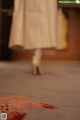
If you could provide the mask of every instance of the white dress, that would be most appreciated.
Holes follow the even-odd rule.
[[[45,48],[57,48],[57,0],[14,0],[14,11],[13,15],[11,31],[10,36],[9,47],[11,48],[15,48],[13,47],[19,46],[23,48],[24,49],[28,49]]]

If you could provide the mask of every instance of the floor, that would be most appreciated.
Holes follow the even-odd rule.
[[[28,114],[28,115],[25,120],[80,120],[80,63],[74,62],[76,63],[68,62],[49,62],[43,63],[44,74],[40,76],[36,76],[31,73],[31,67],[30,63],[20,62],[0,62],[0,96],[25,96],[31,96],[33,101],[35,102],[46,103],[60,107],[58,108],[60,109],[46,110],[28,109],[26,110]]]

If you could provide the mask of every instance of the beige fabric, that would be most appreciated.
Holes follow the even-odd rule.
[[[56,36],[57,32],[56,32],[57,12],[57,0],[15,0],[14,3],[15,3],[13,16],[11,32],[10,37],[9,47],[11,48],[15,46],[20,46],[24,48],[25,49],[29,49],[42,48],[46,48],[57,47]]]

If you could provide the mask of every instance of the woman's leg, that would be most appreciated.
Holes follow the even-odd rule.
[[[35,65],[39,66],[41,61],[42,51],[41,49],[35,49],[33,54],[32,63]]]
[[[33,73],[33,74],[40,75],[41,73],[41,68],[40,70],[41,63],[42,51],[41,49],[35,49],[33,54],[32,61]]]

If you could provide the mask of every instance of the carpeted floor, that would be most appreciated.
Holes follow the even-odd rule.
[[[25,109],[28,115],[27,114],[26,120],[80,120],[80,64],[78,63],[44,63],[43,66],[44,70],[44,74],[41,76],[35,76],[31,74],[31,65],[28,63],[23,63],[19,62],[15,63],[2,63],[1,61],[0,66],[0,96],[29,96],[31,97],[33,102],[36,103],[47,103],[51,105],[57,106],[60,108],[51,110],[49,109]]]

